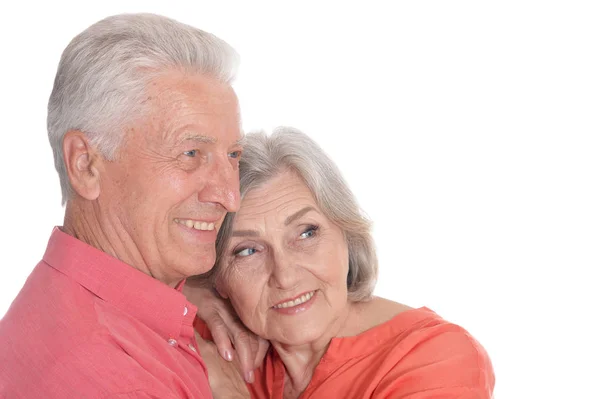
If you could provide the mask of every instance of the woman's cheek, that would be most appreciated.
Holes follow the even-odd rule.
[[[253,302],[253,297],[256,291],[256,288],[252,274],[242,273],[236,270],[235,277],[231,276],[229,281],[231,282],[229,290],[230,290],[230,297],[240,306],[248,305]]]

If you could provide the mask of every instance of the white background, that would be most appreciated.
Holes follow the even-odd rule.
[[[291,124],[314,137],[339,165],[368,215],[374,220],[381,267],[377,294],[414,306],[428,306],[446,318],[466,327],[489,350],[497,375],[496,398],[597,398],[599,343],[597,270],[600,264],[600,14],[594,1],[501,1],[327,2],[138,1],[51,3],[4,2],[0,13],[0,105],[2,134],[0,211],[5,224],[1,231],[0,316],[4,314],[31,269],[40,259],[53,226],[62,224],[59,187],[45,130],[46,106],[60,54],[71,38],[96,20],[115,13],[145,11],[163,14],[214,33],[231,43],[241,53],[242,63],[237,84],[246,130]]]

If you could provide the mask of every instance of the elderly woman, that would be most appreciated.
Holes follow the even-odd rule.
[[[210,276],[217,291],[224,298],[228,298],[240,319],[252,332],[268,340],[271,346],[249,389],[252,398],[488,398],[492,395],[494,376],[490,361],[485,351],[467,331],[446,321],[427,308],[416,309],[372,295],[377,273],[377,260],[368,222],[335,165],[311,139],[297,130],[281,127],[269,137],[263,134],[248,134],[240,167],[242,204],[239,212],[227,216],[220,232],[217,249],[217,263]],[[211,367],[209,361],[209,376],[225,372],[223,367]],[[202,336],[208,338],[209,332],[200,326]],[[240,378],[233,373],[227,373],[230,379]]]

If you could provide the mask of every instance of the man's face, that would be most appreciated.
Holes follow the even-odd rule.
[[[237,99],[231,87],[206,76],[171,72],[156,78],[148,87],[146,100],[150,110],[127,130],[116,161],[106,163],[105,172],[101,179],[101,189],[98,204],[103,222],[104,233],[118,238],[120,249],[114,251],[122,260],[172,286],[187,276],[203,273],[212,268],[215,260],[215,239],[226,212],[236,211],[239,206],[239,182],[238,167],[241,148],[239,141],[241,137],[239,112]]]

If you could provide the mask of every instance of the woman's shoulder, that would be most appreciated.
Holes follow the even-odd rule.
[[[354,352],[359,352],[361,347],[365,347],[368,352],[380,350],[390,356],[402,359],[402,364],[408,367],[415,367],[421,363],[425,365],[433,361],[447,362],[456,366],[469,366],[487,368],[492,369],[487,353],[480,343],[463,327],[446,320],[427,307],[415,308],[375,296],[371,301],[362,303],[357,306],[355,314],[356,319],[354,333],[336,339],[336,346],[352,346]]]
[[[370,337],[368,335],[376,335],[380,337],[379,341],[383,343],[388,338],[396,343],[406,345],[411,343],[422,348],[432,347],[436,349],[447,345],[476,353],[482,350],[481,346],[465,328],[446,320],[430,309],[426,307],[415,308],[379,297],[375,297],[371,301],[361,304],[356,313],[359,327],[356,336]]]
[[[356,312],[364,327],[364,331],[392,320],[398,315],[408,311],[413,311],[418,310],[407,305],[403,304],[379,297],[373,297],[372,299],[366,302],[361,302],[356,304]]]
[[[464,328],[448,321],[426,307],[413,308],[380,298],[375,298],[369,303],[365,303],[360,313],[368,322],[362,327],[370,327],[355,336],[335,340],[334,351],[338,353],[352,353],[352,356],[368,357],[370,363],[376,363],[385,375],[381,382],[381,388],[388,392],[395,392],[401,387],[403,391],[410,388],[417,392],[424,388],[450,394],[449,387],[466,391],[482,393],[480,397],[485,397],[492,392],[494,384],[494,375],[492,365],[486,351],[472,335]],[[416,381],[420,381],[416,386],[411,385]]]
[[[465,328],[444,319],[428,308],[414,309],[421,313],[421,317],[416,318],[408,325],[399,320],[401,315],[387,323],[393,324],[397,320],[401,328],[396,330],[397,336],[389,341],[388,350],[394,365],[381,383],[382,388],[386,385],[390,392],[411,387],[411,380],[420,382],[411,388],[416,392],[425,391],[438,394],[442,397],[449,397],[464,395],[468,397],[487,398],[491,397],[495,383],[495,377],[491,361],[486,350]]]
[[[412,313],[412,316],[422,313],[420,309],[416,309],[409,306],[379,297],[373,297],[372,299],[362,302],[357,302],[352,304],[352,315],[349,319],[345,328],[341,335],[344,336],[356,336],[374,328],[392,321],[396,324],[398,316],[406,312]]]

